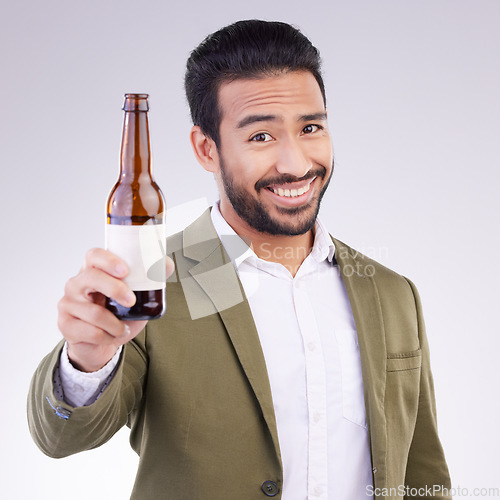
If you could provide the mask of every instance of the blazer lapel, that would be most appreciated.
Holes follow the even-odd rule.
[[[210,306],[202,306],[203,310],[213,314],[219,314],[226,328],[229,337],[233,345],[242,367],[259,403],[273,441],[277,455],[281,464],[281,459],[272,396],[265,362],[259,338],[247,299],[232,263],[214,229],[208,209],[202,216],[184,230],[183,237],[183,249],[184,257],[198,262],[187,271],[194,281],[199,285],[210,301]]]
[[[374,476],[375,481],[378,485],[385,483],[386,471],[385,459],[387,446],[386,439],[386,421],[384,411],[384,396],[386,384],[386,356],[385,335],[377,287],[374,278],[367,273],[366,262],[360,260],[355,251],[336,239],[332,238],[336,249],[335,255],[345,285],[352,310],[357,331],[363,378],[364,394]]]

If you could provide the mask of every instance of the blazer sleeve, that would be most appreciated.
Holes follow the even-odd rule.
[[[60,342],[52,352],[42,360],[32,379],[28,397],[28,423],[31,434],[38,447],[47,455],[53,458],[61,458],[82,451],[95,448],[106,442],[123,426],[127,423],[132,412],[140,405],[147,368],[147,357],[138,337],[125,345],[113,379],[95,402],[88,406],[74,408],[56,397],[54,389],[54,372],[58,365],[64,341]]]
[[[422,313],[420,298],[415,286],[411,281],[407,280],[412,288],[416,305],[420,343],[422,358],[419,401],[417,418],[412,441],[410,447],[408,458],[405,483],[408,491],[414,490],[414,492],[430,490],[433,494],[432,498],[436,498],[444,500],[452,500],[448,493],[451,489],[451,481],[442,446],[438,436],[436,407],[433,380],[430,365],[429,350]],[[416,498],[414,495],[407,498]]]

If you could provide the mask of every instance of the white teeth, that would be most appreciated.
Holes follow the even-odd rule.
[[[310,188],[310,183],[308,184],[302,188],[298,189],[285,189],[285,190],[281,188],[275,189],[273,187],[273,192],[278,195],[280,196],[291,197],[296,197],[301,195],[308,191]]]

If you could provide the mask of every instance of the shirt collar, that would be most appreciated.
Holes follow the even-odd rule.
[[[241,263],[248,259],[259,259],[250,246],[251,242],[245,242],[234,230],[223,217],[219,208],[219,202],[217,202],[212,206],[211,214],[212,222],[219,238],[221,241],[228,255],[237,269]]]
[[[213,205],[211,212],[211,216],[214,227],[228,255],[238,269],[242,262],[248,259],[253,261],[260,260],[250,246],[250,242],[245,242],[234,230],[223,217],[219,208],[219,201]],[[329,234],[321,221],[317,217],[314,228],[315,236],[311,257],[318,262],[328,260],[331,264],[334,258],[335,247]]]
[[[331,263],[334,261],[335,247],[331,238],[328,232],[323,224],[319,218],[317,218],[315,224],[315,238],[311,254],[315,260],[319,262],[327,260]]]

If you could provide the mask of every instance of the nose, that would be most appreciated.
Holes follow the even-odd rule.
[[[312,162],[302,149],[300,144],[299,144],[293,139],[281,142],[275,167],[280,174],[289,174],[299,178],[303,177],[312,167]]]

